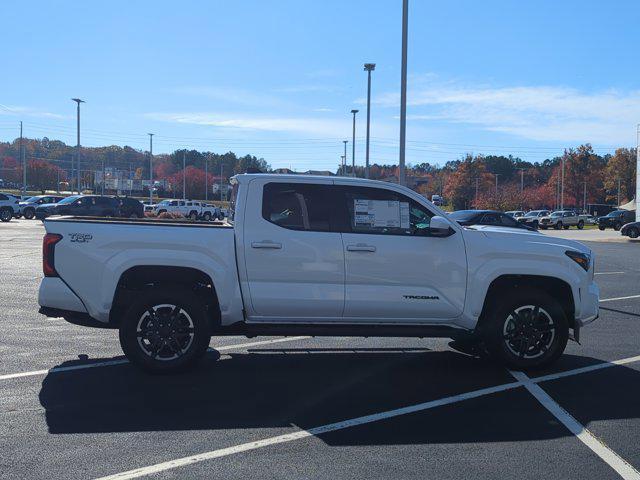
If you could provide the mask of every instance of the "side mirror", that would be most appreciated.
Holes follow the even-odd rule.
[[[429,228],[429,232],[431,236],[436,237],[447,237],[453,234],[454,232],[449,223],[446,219],[440,216],[435,216],[431,218]]]

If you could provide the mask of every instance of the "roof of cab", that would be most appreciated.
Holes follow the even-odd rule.
[[[276,180],[288,180],[294,182],[302,180],[306,182],[316,180],[324,182],[328,180],[343,183],[370,185],[399,185],[394,183],[377,180],[364,179],[356,177],[338,176],[309,175],[305,174],[288,174],[266,173],[249,173],[245,174],[239,174],[231,177],[232,184],[235,179],[239,183],[249,182],[250,181],[257,178],[270,178]]]

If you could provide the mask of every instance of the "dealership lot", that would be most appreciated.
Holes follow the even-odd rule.
[[[38,221],[16,220],[0,226],[0,269],[2,273],[0,321],[0,478],[97,478],[123,473],[120,479],[150,475],[154,478],[245,478],[249,477],[304,478],[362,477],[369,478],[576,478],[640,478],[640,278],[640,257],[637,243],[600,241],[588,243],[597,255],[596,270],[601,292],[601,318],[583,330],[582,345],[571,344],[554,369],[529,375],[533,381],[486,362],[453,351],[445,340],[332,338],[258,338],[230,337],[213,340],[208,358],[197,371],[177,376],[148,376],[132,368],[123,360],[115,331],[83,328],[58,320],[48,320],[37,313],[37,287],[41,272],[40,243],[44,228]]]

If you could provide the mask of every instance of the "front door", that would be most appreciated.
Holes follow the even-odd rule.
[[[244,216],[244,237],[242,241],[247,282],[246,286],[250,295],[249,322],[298,322],[339,321],[344,307],[344,261],[343,246],[340,232],[331,232],[333,211],[330,205],[330,191],[332,182],[319,180],[312,183],[291,183],[255,179],[250,183],[246,205],[262,205],[262,208],[247,209]]]
[[[345,218],[342,226],[346,270],[344,322],[377,322],[436,323],[459,316],[463,310],[465,298],[467,271],[466,253],[461,233],[453,229],[449,237],[429,237],[429,223],[433,214],[427,206],[399,192],[384,188],[345,186],[340,188]]]

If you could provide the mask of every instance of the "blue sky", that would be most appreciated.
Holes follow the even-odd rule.
[[[401,0],[298,1],[113,1],[105,2],[17,2],[1,5],[0,140],[14,139],[19,119],[24,121],[26,136],[57,138],[75,144],[75,112],[71,97],[85,98],[82,119],[84,145],[124,144],[147,150],[147,132],[155,132],[154,152],[167,152],[184,147],[221,152],[230,150],[264,157],[273,167],[291,167],[297,170],[336,168],[343,148],[342,139],[351,139],[351,109],[358,108],[356,163],[364,162],[366,76],[362,63],[374,61],[371,160],[380,163],[398,162]],[[640,68],[637,61],[640,33],[633,21],[640,17],[638,1],[446,1],[409,0],[409,84],[407,162],[440,164],[468,153],[513,154],[534,162],[561,153],[562,149],[590,141],[601,154],[620,146],[635,146],[635,126],[640,120]]]

